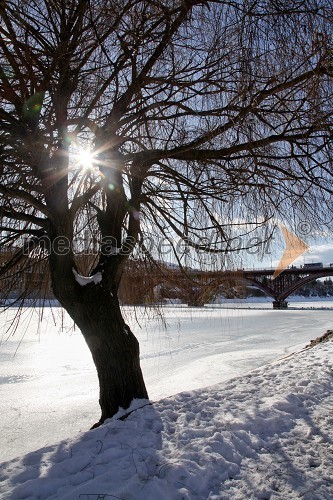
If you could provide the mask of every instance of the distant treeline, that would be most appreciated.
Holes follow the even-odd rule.
[[[302,287],[296,291],[293,295],[301,296],[306,297],[333,297],[333,280],[330,278],[325,278],[325,280],[317,280],[307,284]],[[265,296],[265,294],[260,290],[253,287],[248,287],[245,290],[246,297],[256,297]]]

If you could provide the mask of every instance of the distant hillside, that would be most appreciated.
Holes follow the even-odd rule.
[[[333,280],[330,278],[323,280],[317,280],[312,282],[297,290],[293,295],[305,297],[333,297]],[[232,299],[237,298],[242,299],[254,297],[265,297],[265,293],[259,289],[253,286],[233,286],[225,289],[224,290],[221,286],[220,293],[224,298],[228,299]]]
[[[333,297],[333,280],[330,278],[323,280],[317,280],[310,283],[297,290],[292,296],[294,295],[306,297]],[[264,296],[264,293],[260,290],[252,287],[248,287],[248,293],[247,297],[253,297]]]
[[[333,282],[331,278],[327,278],[324,280],[317,280],[312,282],[297,290],[295,295],[307,297],[312,297],[310,296],[319,297],[333,297]]]

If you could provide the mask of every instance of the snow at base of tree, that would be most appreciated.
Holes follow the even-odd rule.
[[[84,276],[78,274],[76,270],[73,267],[73,273],[75,277],[75,279],[81,286],[85,286],[89,284],[97,284],[101,282],[102,280],[102,273],[100,272],[98,272],[92,276],[88,277],[84,277]]]
[[[244,376],[204,389],[184,392],[152,404],[144,400],[134,401],[126,420],[119,420],[123,411],[98,428],[52,446],[33,452],[14,460],[0,464],[0,499],[30,499],[96,500],[100,498],[117,498],[129,500],[175,500],[188,499],[233,500],[278,498],[285,499],[323,500],[333,498],[333,460],[332,447],[333,383],[332,372],[333,342],[329,341],[301,351],[254,370]]]

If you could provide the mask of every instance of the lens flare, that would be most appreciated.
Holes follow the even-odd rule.
[[[82,168],[82,169],[87,170],[92,170],[94,166],[94,155],[91,150],[87,149],[80,151],[78,155],[78,162]]]

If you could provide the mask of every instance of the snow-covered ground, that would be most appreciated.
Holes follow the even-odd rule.
[[[234,310],[169,308],[164,311],[167,330],[158,325],[157,318],[143,316],[143,310],[127,308],[128,321],[133,324],[135,314],[140,323],[135,328],[141,344],[142,365],[151,399],[154,403],[134,412],[124,421],[113,419],[94,431],[84,432],[98,415],[96,375],[87,349],[78,333],[71,330],[66,316],[62,321],[55,309],[46,311],[39,328],[36,315],[26,319],[19,332],[26,333],[19,346],[17,335],[9,338],[3,333],[0,347],[1,417],[0,461],[14,459],[0,464],[0,497],[6,499],[62,498],[88,500],[103,498],[144,499],[229,499],[284,498],[327,499],[333,497],[332,436],[332,341],[288,357],[288,353],[301,350],[307,342],[332,327],[332,312],[327,310]],[[7,315],[1,315],[3,331]],[[137,401],[136,406],[146,405],[145,401]],[[77,435],[55,444],[58,440]]]
[[[0,493],[2,499],[42,499],[93,500],[113,498],[131,500],[231,499],[291,499],[320,500],[333,498],[333,456],[332,449],[333,397],[332,362],[333,342],[328,342],[252,371],[248,374],[208,388],[184,392],[150,405],[144,400],[136,400],[132,406],[133,412],[123,421],[116,416],[97,429],[39,450],[0,465]]]

